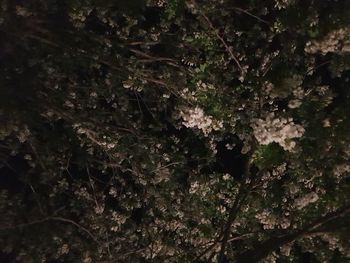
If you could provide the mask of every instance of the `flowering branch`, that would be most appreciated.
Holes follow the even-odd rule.
[[[222,38],[218,32],[218,30],[216,29],[211,21],[205,13],[200,9],[195,1],[196,0],[191,0],[191,1],[198,9],[200,13],[206,21],[211,29],[213,30],[216,36],[221,42],[224,46],[226,50],[230,56],[235,62],[236,64],[239,68],[242,74],[244,74],[244,71],[238,60],[234,54],[233,54],[232,50],[228,45],[224,39]]]

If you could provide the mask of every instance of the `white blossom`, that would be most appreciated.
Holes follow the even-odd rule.
[[[288,106],[288,107],[292,109],[300,107],[300,106],[302,103],[300,100],[296,99],[289,101]]]
[[[295,206],[298,210],[302,209],[312,203],[316,202],[319,198],[319,196],[314,191],[296,199],[294,203],[294,208]]]
[[[206,136],[211,132],[214,130],[218,130],[223,127],[223,123],[220,121],[215,120],[213,117],[204,113],[203,109],[197,106],[198,107],[192,108],[186,108],[180,111],[180,114],[183,120],[182,124],[187,127],[190,128],[197,128],[201,130]]]
[[[267,145],[274,142],[278,143],[282,147],[287,151],[292,151],[296,144],[292,139],[296,138],[300,138],[305,132],[304,128],[300,125],[294,123],[292,118],[279,118],[275,117],[274,113],[270,113],[265,119],[256,119],[252,126],[254,131],[254,135],[258,142],[263,145]]]
[[[334,52],[350,52],[350,46],[349,33],[350,29],[348,28],[340,28],[342,29],[335,30],[329,33],[326,37],[319,41],[310,41],[306,44],[305,51],[305,52],[313,54],[316,53],[320,52],[324,55],[328,53],[329,52],[333,53]]]
[[[281,217],[274,214],[271,211],[267,210],[263,210],[263,211],[259,213],[255,216],[263,226],[264,229],[275,229],[276,227],[280,228],[285,229],[289,227],[291,223],[290,220],[286,217]]]
[[[195,182],[192,182],[190,188],[189,193],[192,194],[196,193],[199,189],[199,184],[196,180]]]
[[[350,172],[350,165],[348,164],[339,164],[341,165],[336,165],[333,170],[334,175],[337,177],[339,177],[346,173]]]

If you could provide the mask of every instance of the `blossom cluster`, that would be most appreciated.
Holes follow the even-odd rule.
[[[277,227],[280,228],[285,229],[289,227],[291,223],[289,219],[286,217],[281,217],[274,214],[270,211],[269,210],[265,210],[260,213],[259,213],[255,216],[263,226],[264,229],[273,229]]]
[[[341,177],[342,175],[350,172],[350,165],[348,164],[339,164],[334,167],[333,172],[336,177]]]
[[[288,151],[292,151],[296,144],[292,139],[299,138],[304,134],[305,130],[301,125],[294,123],[292,118],[287,118],[275,117],[275,113],[269,113],[265,119],[256,119],[252,126],[254,135],[258,142],[263,145],[267,145],[274,142],[279,144],[284,150]]]
[[[185,108],[179,112],[183,120],[182,124],[188,128],[197,128],[203,131],[204,135],[208,136],[208,134],[214,130],[215,131],[220,129],[223,127],[223,123],[221,121],[215,120],[212,116],[208,115],[206,115],[202,108],[201,108],[197,106],[194,108]]]
[[[328,53],[329,52],[333,53],[336,52],[350,52],[350,41],[348,38],[349,33],[349,29],[345,28],[340,28],[342,29],[335,30],[331,32],[323,39],[319,41],[310,41],[306,44],[305,48],[305,52],[313,54],[316,53],[320,52],[324,55]]]
[[[275,0],[275,8],[279,10],[284,9],[285,9],[294,3],[294,1],[292,0]]]
[[[311,192],[303,196],[296,199],[294,203],[294,205],[298,210],[302,209],[312,203],[316,202],[319,198],[319,197],[316,192]]]

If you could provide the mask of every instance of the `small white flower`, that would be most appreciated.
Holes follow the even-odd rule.
[[[298,210],[302,209],[312,203],[316,202],[319,198],[319,196],[314,192],[313,192],[306,194],[306,195],[299,198],[295,200],[294,205]]]
[[[231,176],[229,175],[231,174],[227,174],[223,175],[222,179],[225,181],[229,180]]]
[[[323,120],[322,124],[323,122],[323,127],[331,127],[330,121],[328,118],[324,120]]]
[[[288,107],[292,109],[300,107],[300,106],[302,103],[300,100],[296,99],[294,100],[289,101],[288,106]]]
[[[192,182],[190,188],[189,193],[192,194],[196,193],[199,189],[199,184],[196,180],[195,182]]]
[[[234,147],[234,145],[232,144],[226,144],[225,146],[228,150],[232,150]]]

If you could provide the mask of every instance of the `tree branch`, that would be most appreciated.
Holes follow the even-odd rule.
[[[299,230],[293,233],[289,233],[282,235],[273,237],[269,239],[238,255],[235,262],[239,263],[252,262],[250,263],[258,262],[267,256],[268,254],[282,246],[311,233],[316,229],[321,227],[328,223],[336,220],[350,213],[350,203],[342,208],[334,212],[329,213],[321,218],[316,219],[312,222]]]
[[[56,216],[52,216],[54,217],[48,217],[38,220],[33,221],[28,223],[19,224],[17,225],[0,228],[0,231],[3,231],[15,229],[22,228],[50,221],[58,221],[67,223],[71,224],[75,226],[87,234],[91,239],[97,243],[99,243],[93,234],[86,228],[82,226],[76,222],[70,219],[65,218]]]
[[[221,42],[224,46],[226,50],[230,56],[235,62],[236,64],[239,68],[242,74],[244,74],[244,71],[238,60],[234,54],[233,54],[232,50],[228,45],[224,39],[222,38],[218,32],[218,31],[205,13],[200,9],[195,1],[196,0],[191,0],[191,1],[197,8],[202,17],[205,19],[209,26],[214,32],[216,36]]]

